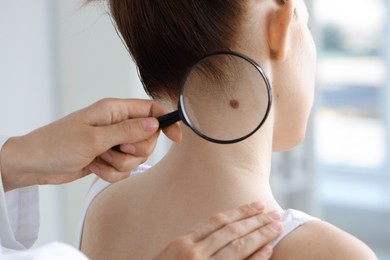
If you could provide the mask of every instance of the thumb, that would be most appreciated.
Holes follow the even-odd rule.
[[[159,125],[157,118],[137,118],[127,120],[111,125],[99,127],[99,131],[98,135],[100,136],[105,150],[109,149],[116,145],[128,143],[137,143],[141,141],[146,140],[158,131]]]

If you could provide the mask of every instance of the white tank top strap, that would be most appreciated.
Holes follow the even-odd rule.
[[[282,234],[274,240],[270,242],[270,244],[273,248],[284,238],[293,231],[299,227],[310,221],[315,220],[320,221],[320,219],[311,216],[301,211],[292,209],[289,209],[282,212],[283,219],[282,223],[284,227],[284,230]]]

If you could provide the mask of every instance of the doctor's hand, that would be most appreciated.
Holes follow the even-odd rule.
[[[202,259],[240,259],[263,260],[270,259],[272,252],[272,247],[267,244],[277,237],[283,231],[283,227],[281,223],[281,214],[274,212],[263,214],[265,205],[256,201],[250,205],[246,205],[239,208],[215,215],[208,220],[201,224],[191,232],[174,240],[157,256],[152,260],[162,260],[169,259],[173,260]]]
[[[116,182],[129,176],[131,170],[144,162],[154,149],[159,134],[158,121],[153,117],[161,115],[166,112],[162,105],[150,100],[104,99],[88,107],[73,113],[59,120],[23,136],[10,138],[4,145],[0,154],[1,175],[5,191],[37,184],[58,184],[70,182],[85,176],[93,172],[104,180],[111,182]],[[176,142],[181,139],[181,132],[177,123],[163,130],[167,137]],[[121,152],[110,149],[119,144]]]

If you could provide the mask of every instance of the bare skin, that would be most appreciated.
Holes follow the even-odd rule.
[[[263,215],[264,205],[260,203],[253,203],[249,205],[242,206],[237,209],[217,214],[199,225],[191,232],[172,241],[163,251],[153,258],[154,260],[161,259],[239,259],[261,260],[270,258],[272,254],[272,247],[266,244],[283,231],[282,225],[278,222],[281,218],[279,214]]]

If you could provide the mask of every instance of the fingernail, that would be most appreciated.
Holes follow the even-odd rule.
[[[121,151],[129,154],[135,154],[136,150],[136,147],[134,145],[130,144],[123,144],[125,145],[121,145]]]
[[[266,257],[268,260],[268,257],[270,257],[272,253],[272,247],[270,245],[266,245],[261,251],[264,257]]]
[[[91,172],[96,174],[97,175],[101,174],[100,173],[100,169],[95,165],[91,165],[89,168],[89,169]]]
[[[282,218],[281,213],[278,211],[273,211],[269,212],[266,214],[274,220],[281,220]]]
[[[108,152],[106,152],[100,155],[101,160],[102,158],[105,162],[112,163],[113,159],[111,154]]]
[[[254,202],[249,205],[252,209],[253,209],[257,211],[261,211],[264,210],[264,209],[266,205],[264,202]]]
[[[269,225],[276,231],[281,231],[282,229],[283,228],[281,223],[279,222],[273,222]]]
[[[158,129],[159,125],[158,121],[154,118],[146,118],[142,120],[142,125],[144,130],[147,131],[154,131]]]

